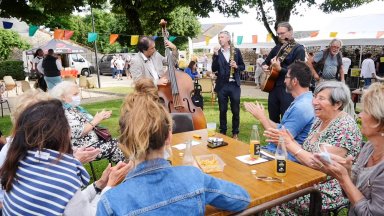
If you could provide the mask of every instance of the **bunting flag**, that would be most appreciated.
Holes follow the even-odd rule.
[[[157,36],[152,36],[152,38],[155,42],[158,37],[159,36]]]
[[[74,31],[68,30],[64,30],[64,40],[69,40],[72,36],[74,33]]]
[[[3,21],[3,28],[6,29],[11,29],[13,25],[13,23],[11,22]]]
[[[59,39],[60,40],[64,38],[64,30],[62,29],[55,29],[54,32],[54,39]]]
[[[131,38],[131,45],[137,45],[139,37],[138,35],[132,35]]]
[[[211,37],[207,36],[205,36],[205,41],[206,45],[208,45],[210,41]]]
[[[334,38],[337,36],[338,32],[330,32],[330,33],[329,37]]]
[[[110,34],[109,43],[111,44],[115,43],[115,42],[119,36],[118,34]]]
[[[170,36],[169,39],[170,42],[172,42],[178,37],[174,36]]]
[[[30,25],[29,26],[29,36],[32,37],[34,36],[39,27],[38,26]]]
[[[316,37],[318,36],[319,32],[317,31],[313,31],[315,32],[311,32],[310,35],[311,38]]]
[[[255,44],[258,42],[258,36],[256,35],[252,35],[252,43]]]
[[[267,40],[267,42],[271,42],[272,40],[272,34],[268,33],[270,34],[267,34],[266,42]]]
[[[384,31],[378,31],[376,35],[376,37],[377,39],[384,35]]]
[[[94,32],[89,32],[88,35],[88,42],[93,42],[97,40],[97,36],[98,34]]]
[[[237,36],[237,45],[241,45],[243,40],[243,36]]]

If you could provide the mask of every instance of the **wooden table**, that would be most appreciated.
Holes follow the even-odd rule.
[[[258,180],[251,174],[251,170],[257,170],[257,175],[264,176],[274,176],[274,161],[272,161],[250,166],[239,161],[234,157],[249,154],[249,145],[218,133],[216,133],[216,137],[221,137],[230,145],[212,149],[206,147],[207,133],[207,129],[193,131],[173,135],[172,142],[173,145],[183,143],[188,140],[197,140],[202,143],[192,147],[192,152],[194,156],[208,154],[217,154],[226,164],[224,172],[212,173],[212,176],[232,182],[242,186],[247,190],[251,197],[251,202],[247,210],[241,213],[242,215],[253,214],[291,200],[296,197],[311,193],[311,199],[316,199],[311,202],[312,210],[319,212],[321,209],[321,198],[320,193],[311,187],[315,184],[326,180],[326,175],[323,173],[290,161],[287,162],[287,175],[283,178],[285,183],[271,182],[267,182]],[[172,161],[174,165],[182,165],[182,159],[178,153],[183,152],[173,148],[173,152]],[[206,215],[227,215],[231,213],[224,212],[214,208],[208,205]],[[197,139],[192,136],[198,133],[202,139]]]

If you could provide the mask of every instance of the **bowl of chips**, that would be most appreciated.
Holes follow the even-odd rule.
[[[208,173],[221,172],[224,170],[224,166],[226,165],[218,155],[214,154],[210,154],[206,155],[201,155],[195,156],[196,161],[203,172]]]

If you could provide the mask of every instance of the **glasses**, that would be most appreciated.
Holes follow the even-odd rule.
[[[277,32],[277,35],[280,36],[286,34],[288,31],[284,32]]]
[[[254,178],[256,178],[258,180],[270,182],[276,182],[283,183],[284,181],[284,180],[279,178],[266,176],[254,176]]]
[[[285,79],[292,79],[294,77],[288,76],[286,74]]]
[[[336,46],[331,46],[331,48],[336,49],[340,49],[342,47]]]

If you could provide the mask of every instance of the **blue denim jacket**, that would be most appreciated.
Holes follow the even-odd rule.
[[[139,164],[134,170],[130,172],[122,183],[106,192],[101,198],[98,204],[97,215],[204,215],[206,206],[208,204],[220,209],[231,211],[240,211],[245,209],[250,203],[249,193],[239,186],[229,182],[215,178],[200,171],[198,168],[190,166],[180,166],[172,167],[165,159],[154,159],[156,160],[145,161]]]
[[[302,94],[297,97],[291,104],[284,114],[281,122],[278,126],[279,130],[283,126],[291,133],[296,141],[301,145],[307,137],[313,122],[315,118],[314,109],[312,103],[313,95],[312,97],[312,92],[308,91],[308,92]],[[275,153],[276,149],[276,144],[270,142],[265,148],[272,153]],[[288,159],[297,162],[296,158],[292,154],[288,153]]]

